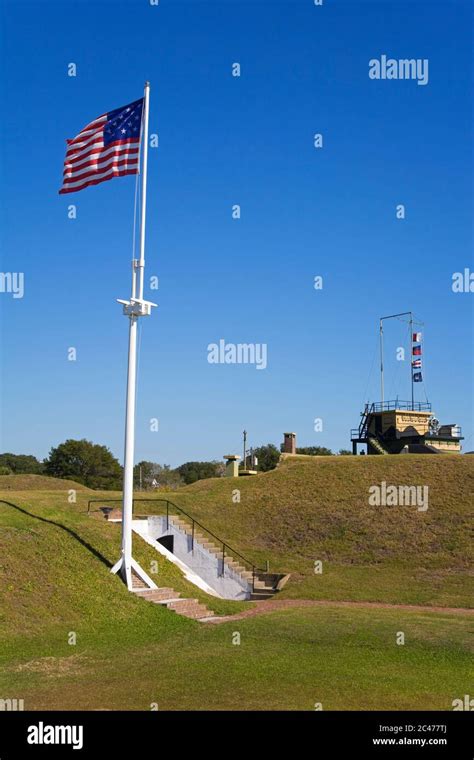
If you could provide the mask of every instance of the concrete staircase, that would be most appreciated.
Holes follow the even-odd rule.
[[[264,601],[269,599],[273,597],[279,590],[263,581],[257,580],[255,582],[255,590],[251,593],[250,598],[251,601]]]
[[[136,573],[132,568],[131,574],[132,576],[132,590],[135,591],[143,589],[149,590],[147,585]]]
[[[196,599],[184,598],[180,599],[180,593],[171,588],[160,588],[152,590],[146,589],[136,589],[135,594],[146,601],[164,606],[180,615],[193,619],[200,620],[205,620],[209,618],[215,617],[214,613]]]
[[[133,592],[138,596],[150,602],[164,606],[180,615],[194,619],[205,619],[214,616],[214,613],[196,599],[180,599],[180,593],[171,588],[167,588],[149,589],[139,576],[132,569]]]
[[[182,598],[180,593],[169,587],[150,589],[132,568],[132,592],[146,601],[164,606],[168,609],[188,618],[202,621],[215,620],[216,614],[196,598]],[[251,590],[249,598],[252,601],[263,601],[273,597],[288,580],[290,576],[277,575],[258,570],[255,571],[255,580],[252,572],[230,554],[224,554],[224,565],[232,570],[248,583]],[[202,532],[194,530],[194,541],[221,560],[224,551]],[[193,536],[192,525],[176,515],[169,515],[169,522],[174,528],[188,536]],[[108,512],[105,519],[111,519]],[[121,517],[121,513],[117,512],[117,517]]]
[[[261,571],[257,571],[255,576],[254,589],[251,593],[250,600],[261,601],[271,598],[278,590],[273,584],[269,582],[269,576]],[[230,554],[224,554],[224,565],[232,570],[236,574],[249,583],[252,588],[253,573],[249,570]],[[206,549],[206,550],[220,559],[222,558],[222,548],[218,546],[206,535],[195,529],[194,534],[194,541]],[[192,527],[187,521],[180,517],[175,515],[169,515],[169,522],[175,529],[180,531],[188,536],[192,536]]]

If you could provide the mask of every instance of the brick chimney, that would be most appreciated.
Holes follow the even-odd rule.
[[[290,432],[284,434],[284,441],[282,445],[281,444],[281,449],[282,453],[292,454],[296,454],[296,433]]]

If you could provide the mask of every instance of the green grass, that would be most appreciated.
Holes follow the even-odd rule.
[[[68,504],[68,492],[19,492],[10,492],[4,498],[19,508],[0,503],[0,634],[4,640],[12,633],[31,633],[67,619],[71,625],[89,616],[92,603],[97,623],[112,615],[117,619],[130,620],[137,614],[135,604],[141,610],[145,607],[149,614],[152,606],[130,596],[119,580],[109,570],[120,554],[120,524],[107,522],[96,514],[88,517],[86,513],[88,495],[77,494],[77,504]],[[158,561],[158,573],[153,576],[159,586],[172,587],[184,597],[198,598],[218,614],[230,613],[244,609],[245,603],[230,602],[209,596],[184,579],[180,571],[139,538],[134,539],[134,556],[150,574]]]
[[[27,490],[28,491],[63,491],[68,488],[89,493],[91,499],[94,495],[94,491],[74,481],[64,479],[62,480],[41,475],[21,474],[11,474],[4,476],[0,476],[0,492],[19,491]]]
[[[451,709],[452,700],[470,692],[472,681],[472,618],[442,615],[342,609],[335,607],[291,610],[214,626],[193,623],[153,608],[154,626],[142,616],[136,617],[132,630],[111,620],[107,628],[92,629],[86,621],[77,628],[78,642],[73,648],[66,643],[65,629],[59,638],[41,640],[2,662],[1,693],[23,698],[27,709],[123,709],[146,710],[156,701],[162,710],[224,710],[313,710],[316,702],[321,702],[325,710],[419,709],[438,710]],[[405,632],[405,645],[396,645],[396,633]],[[240,634],[240,645],[233,645],[236,631]]]
[[[277,470],[251,478],[205,480],[169,494],[169,498],[258,564],[269,560],[271,569],[277,572],[291,572],[293,577],[282,593],[283,598],[339,599],[465,607],[471,606],[474,595],[472,524],[474,484],[474,457],[453,455],[380,457],[331,457],[286,459]],[[368,488],[383,481],[395,485],[429,485],[429,507],[425,513],[413,507],[376,507],[368,505]],[[314,574],[314,563],[317,559],[323,562],[323,574]],[[232,501],[233,489],[240,489],[240,504]]]
[[[78,489],[76,504],[68,502],[70,483],[50,480],[28,491],[28,476],[0,496],[21,509],[0,503],[0,696],[24,698],[26,709],[148,709],[154,701],[163,709],[205,709],[312,710],[321,701],[324,709],[450,709],[452,700],[470,692],[473,615],[390,609],[341,607],[337,599],[467,607],[471,600],[468,482],[472,475],[469,457],[383,457],[286,462],[279,470],[252,479],[203,481],[169,496],[245,554],[260,561],[268,557],[272,569],[294,573],[279,598],[335,599],[324,607],[294,608],[212,626],[188,620],[133,596],[109,570],[119,553],[120,526],[107,523],[99,513],[86,514],[87,500],[98,494]],[[204,602],[219,615],[246,609],[249,604],[214,599],[184,580],[177,568],[135,537],[133,554],[148,571],[152,560],[158,559],[158,585],[171,587]],[[431,504],[427,513],[419,513],[410,508],[368,508],[367,487],[384,479],[390,483],[429,483]],[[314,559],[323,559],[323,575],[313,574]],[[239,505],[232,502],[231,494],[237,484],[242,493]],[[405,632],[405,646],[396,646],[396,633]],[[78,636],[75,646],[67,642],[72,631]],[[231,642],[236,631],[242,639],[238,647]]]

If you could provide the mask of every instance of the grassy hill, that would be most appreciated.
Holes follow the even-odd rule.
[[[279,470],[250,479],[201,481],[169,496],[250,557],[268,558],[273,569],[294,572],[280,598],[327,599],[327,606],[295,608],[213,626],[199,624],[132,596],[109,570],[119,553],[120,526],[107,523],[98,512],[86,516],[88,498],[115,496],[77,488],[77,502],[68,502],[70,483],[44,478],[36,490],[28,490],[25,481],[1,493],[0,526],[0,694],[25,698],[25,709],[148,709],[153,701],[163,709],[314,709],[314,703],[321,700],[325,709],[450,709],[452,700],[469,691],[473,615],[419,610],[348,608],[337,603],[343,599],[465,606],[469,605],[468,540],[470,462],[460,457],[367,458],[286,461]],[[366,486],[383,479],[392,482],[430,484],[430,507],[424,514],[409,508],[368,508]],[[249,604],[211,599],[185,581],[174,566],[160,557],[157,584],[173,587],[184,595],[203,599],[217,614],[237,612]],[[157,554],[136,538],[133,553],[147,570]],[[323,559],[323,575],[314,575],[314,559]],[[396,646],[396,633],[405,631],[406,646]],[[232,502],[232,490],[239,486],[241,503]],[[240,632],[241,644],[233,645],[234,632]],[[76,633],[76,644],[69,644],[71,633]]]
[[[268,559],[272,570],[293,572],[292,580],[282,593],[288,597],[351,599],[451,606],[471,606],[474,595],[472,536],[474,480],[474,462],[471,457],[414,455],[410,456],[286,458],[278,469],[255,477],[203,480],[172,493],[168,497],[245,555],[261,563]],[[411,506],[369,506],[369,488],[384,481],[390,485],[428,485],[428,511],[422,512]],[[314,563],[317,559],[323,562],[323,574],[314,574]],[[240,492],[240,501],[235,503],[232,498],[236,487]]]
[[[74,481],[65,479],[60,479],[47,476],[31,474],[9,474],[11,475],[0,476],[0,492],[7,491],[47,491],[71,489],[93,493],[93,491],[85,486]]]

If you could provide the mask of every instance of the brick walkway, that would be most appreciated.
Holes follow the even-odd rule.
[[[282,600],[275,599],[261,602],[257,602],[250,608],[241,612],[232,615],[209,618],[206,622],[216,624],[238,620],[287,609],[336,606],[337,607],[375,609],[384,609],[405,611],[428,612],[451,614],[457,614],[474,615],[474,609],[470,608],[454,608],[434,606],[410,605],[397,605],[384,603],[368,602],[340,601],[292,599]]]

